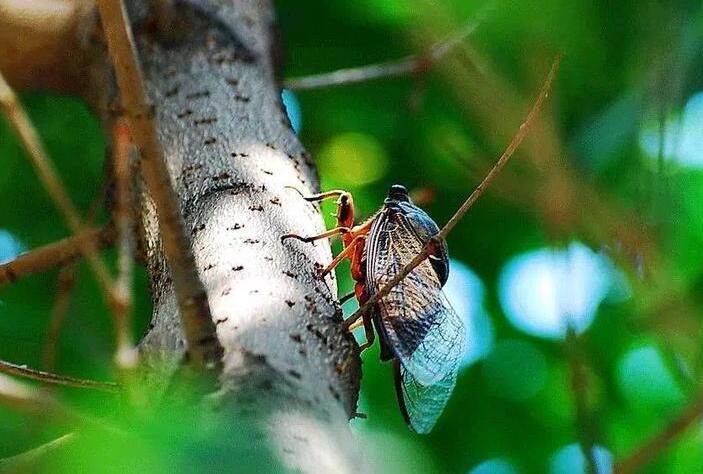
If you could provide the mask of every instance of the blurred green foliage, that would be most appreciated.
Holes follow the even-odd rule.
[[[703,128],[690,128],[703,119],[684,114],[687,102],[703,89],[703,10],[697,1],[571,1],[541,0],[532,2],[496,1],[470,39],[427,74],[296,93],[302,112],[301,140],[317,159],[324,189],[343,188],[353,192],[360,217],[369,216],[379,207],[390,184],[401,183],[414,190],[429,190],[434,198],[423,206],[440,225],[445,223],[505,147],[524,118],[556,53],[566,55],[541,121],[494,188],[485,195],[448,239],[451,257],[470,266],[486,288],[483,306],[491,321],[493,351],[464,368],[446,412],[431,435],[421,436],[408,432],[397,409],[390,367],[379,363],[377,346],[365,352],[361,409],[369,419],[351,421],[372,457],[385,472],[466,472],[486,461],[479,472],[582,472],[580,450],[571,448],[580,441],[568,346],[563,340],[526,334],[509,323],[499,299],[499,278],[506,262],[523,252],[580,241],[615,263],[629,282],[629,297],[604,302],[578,343],[586,374],[586,400],[601,467],[627,454],[666,424],[698,393],[703,365],[701,293],[703,286]],[[486,5],[472,0],[343,0],[333,1],[276,2],[286,54],[285,77],[295,77],[381,61],[420,51],[472,19]],[[22,98],[79,207],[87,209],[99,190],[104,154],[102,133],[84,106],[70,99],[30,93]],[[25,160],[4,121],[0,125],[0,229],[11,233],[28,249],[60,238],[68,233]],[[85,266],[80,264],[77,288],[60,341],[57,372],[100,379],[115,379],[110,362],[113,347],[112,324],[96,286]],[[55,287],[56,271],[22,280],[0,292],[0,358],[39,367]],[[0,458],[63,434],[59,428],[27,421],[26,417],[0,406]],[[703,436],[696,425],[652,463],[646,472],[703,473]],[[150,313],[145,274],[139,273],[135,334],[144,332]],[[101,410],[102,397],[66,391],[67,401],[86,410]],[[168,472],[171,460],[150,452],[156,471]],[[353,287],[344,265],[338,273],[341,295]],[[693,140],[691,157],[670,144]]]

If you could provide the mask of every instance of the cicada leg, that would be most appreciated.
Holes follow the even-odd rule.
[[[305,237],[295,234],[288,234],[281,236],[281,241],[291,238],[307,243],[326,238],[347,233],[351,230],[347,227],[336,227],[318,235],[309,237]]]
[[[328,274],[344,259],[349,257],[354,254],[356,248],[360,243],[366,239],[366,235],[358,235],[351,240],[348,244],[333,260],[321,273],[321,277],[324,277]]]
[[[347,301],[351,299],[355,296],[355,292],[351,292],[345,295],[340,298],[339,299],[340,304],[343,304],[347,302]]]

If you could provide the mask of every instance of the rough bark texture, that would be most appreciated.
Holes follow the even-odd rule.
[[[160,124],[159,131],[172,180],[190,233],[198,270],[207,289],[218,336],[225,351],[220,386],[199,409],[217,411],[217,419],[236,431],[251,430],[251,450],[271,453],[270,461],[304,472],[348,472],[360,464],[347,421],[355,413],[360,377],[360,360],[353,338],[341,330],[341,313],[336,301],[336,285],[332,278],[318,279],[318,271],[332,259],[327,240],[311,245],[294,241],[280,242],[280,235],[293,232],[311,236],[324,230],[319,208],[303,200],[290,185],[307,194],[319,191],[315,167],[292,130],[282,105],[271,58],[274,19],[272,7],[267,0],[176,1],[177,30],[161,33],[143,2],[132,1],[130,11],[146,84]],[[153,292],[154,317],[140,348],[153,370],[149,379],[155,390],[165,389],[185,349],[172,284],[161,247],[154,207],[146,198],[142,213],[144,250]],[[100,111],[112,98],[114,87],[92,81],[81,93]]]

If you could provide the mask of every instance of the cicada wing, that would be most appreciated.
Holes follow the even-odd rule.
[[[449,373],[436,383],[428,386],[420,384],[415,378],[397,359],[395,365],[395,371],[396,393],[400,407],[407,424],[416,432],[422,434],[430,433],[444,409],[456,384],[457,374],[456,370]]]
[[[420,385],[429,386],[438,383],[456,370],[465,350],[465,329],[463,321],[452,308],[442,291],[440,278],[429,260],[425,260],[378,302],[378,307],[382,336],[406,369]],[[404,266],[421,251],[424,244],[415,234],[407,216],[397,214],[392,217],[380,214],[370,233],[367,251],[367,283],[371,291],[377,291],[401,271]]]

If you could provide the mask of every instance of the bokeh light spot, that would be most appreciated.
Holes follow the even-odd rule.
[[[25,249],[24,245],[9,232],[5,230],[0,230],[0,263],[8,261],[20,254]]]
[[[534,396],[541,390],[545,383],[547,375],[547,365],[546,358],[535,345],[526,341],[514,340],[504,340],[497,343],[492,351],[486,358],[483,364],[483,375],[487,385],[495,394],[503,398],[516,401],[526,400]]]
[[[335,180],[345,185],[363,185],[376,181],[384,176],[388,167],[388,157],[382,145],[372,136],[365,134],[352,132],[336,135],[325,144],[318,155],[318,164],[322,175],[335,176]]]
[[[510,462],[501,458],[497,458],[493,459],[490,459],[483,462],[471,469],[467,474],[519,474],[518,470],[514,468]]]
[[[502,270],[499,280],[499,295],[501,304],[508,319],[516,328],[530,335],[556,339],[565,337],[567,328],[571,326],[579,333],[585,331],[590,325],[595,317],[598,307],[616,284],[622,285],[623,279],[618,277],[610,260],[575,241],[564,250],[544,248],[524,253],[510,260]]]
[[[617,371],[618,385],[623,396],[632,403],[652,407],[670,406],[682,401],[684,397],[683,392],[668,368],[659,350],[653,346],[644,346],[632,350],[626,353],[618,364]]]
[[[293,92],[284,88],[281,93],[282,101],[286,111],[287,115],[296,134],[300,132],[302,125],[302,112],[299,101]]]
[[[664,144],[662,152],[665,159],[674,161],[683,166],[694,168],[699,168],[703,167],[703,124],[703,92],[698,92],[689,98],[679,119],[672,117],[667,118],[664,122],[665,129],[663,135]],[[662,135],[660,131],[660,123],[653,120],[642,128],[639,138],[639,144],[642,151],[652,159],[658,159],[660,151]]]
[[[551,458],[549,474],[587,474],[587,469],[586,460],[579,444],[570,444],[559,449]],[[613,467],[613,456],[608,450],[596,444],[593,448],[593,456],[595,463],[595,468],[596,474],[608,474],[612,473]]]
[[[492,349],[494,337],[492,324],[483,304],[485,289],[482,281],[469,267],[455,259],[450,259],[450,270],[448,280],[443,290],[453,308],[465,322],[467,347],[462,364],[468,365],[487,355]]]

